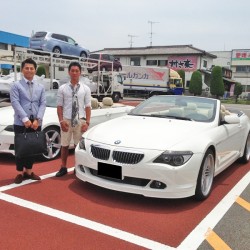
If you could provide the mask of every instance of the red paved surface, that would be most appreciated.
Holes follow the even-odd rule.
[[[152,199],[130,194],[126,194],[103,189],[80,181],[71,173],[61,178],[54,177],[27,185],[18,187],[4,192],[4,193],[72,214],[147,238],[176,248],[184,239],[250,169],[250,164],[243,165],[235,164],[215,178],[213,191],[210,197],[203,202],[196,202],[191,198],[175,200]],[[143,249],[143,248],[125,241],[46,215],[0,200],[0,239],[1,249],[92,249]],[[14,165],[14,157],[0,154],[0,187],[12,184],[16,173]],[[57,171],[60,165],[60,159],[48,162],[37,162],[34,167],[34,172],[40,175],[51,173]],[[69,167],[74,165],[74,156],[72,151],[68,162]],[[139,102],[129,101],[125,104],[135,105]]]
[[[38,182],[33,183],[6,191],[5,193],[40,204],[101,223],[116,228],[165,244],[175,247],[177,247],[191,231],[217,204],[224,196],[249,170],[249,165],[240,165],[236,163],[218,177],[216,177],[212,194],[207,200],[201,203],[195,201],[191,198],[175,200],[167,200],[147,198],[135,195],[121,193],[100,188],[80,181],[76,179],[73,173],[61,178],[54,177]],[[98,249],[99,244],[105,244],[105,249],[139,249],[139,247],[131,244],[76,225],[43,215],[36,212],[0,201],[1,212],[0,239],[1,245],[8,246],[13,239],[13,235],[20,235],[20,244],[24,244],[29,237],[27,232],[31,231],[31,246],[38,238],[41,248],[47,245],[46,249],[55,249],[55,246],[60,246],[61,249],[70,249],[81,246],[82,243],[86,244],[86,249]],[[0,170],[1,174],[0,186],[11,184],[15,176],[14,159],[0,156],[1,168]],[[34,171],[41,175],[53,172],[57,170],[60,163],[59,159],[48,162],[40,162],[35,165]],[[72,166],[75,160],[72,153],[69,158],[69,165]],[[25,230],[20,230],[23,225]],[[27,222],[25,218],[29,218]],[[90,244],[94,244],[92,248]],[[27,246],[27,249],[32,249]]]

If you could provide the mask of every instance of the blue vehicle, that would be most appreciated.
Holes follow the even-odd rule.
[[[76,56],[86,58],[89,56],[89,50],[85,48],[80,46],[75,40],[68,36],[60,34],[42,31],[39,31],[34,34],[30,39],[30,47],[31,49],[43,51],[48,52],[53,52],[58,58],[60,54]]]

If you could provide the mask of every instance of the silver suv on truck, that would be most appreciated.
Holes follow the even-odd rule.
[[[43,31],[39,31],[34,34],[30,39],[30,47],[31,49],[44,51],[51,52],[55,53],[58,57],[61,54],[76,56],[85,58],[89,56],[89,50],[85,48],[80,46],[75,40],[68,36],[56,33],[47,32]]]

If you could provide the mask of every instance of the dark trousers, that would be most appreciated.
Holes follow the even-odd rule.
[[[35,161],[35,157],[29,157],[21,158],[15,157],[16,166],[16,170],[19,171],[23,171],[23,168],[30,169],[32,169],[32,167]],[[15,134],[20,133],[22,133],[26,130],[27,133],[32,132],[33,132],[36,130],[34,130],[31,128],[26,129],[25,126],[14,125],[14,132]],[[41,126],[39,126],[37,130],[36,131],[37,131],[41,131]]]

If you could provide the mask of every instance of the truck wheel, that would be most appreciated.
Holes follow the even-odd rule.
[[[58,89],[59,87],[57,82],[53,82],[53,89]]]
[[[112,98],[112,99],[114,103],[118,103],[120,99],[120,94],[118,93],[113,93]]]

